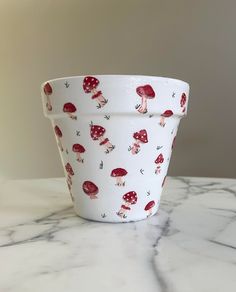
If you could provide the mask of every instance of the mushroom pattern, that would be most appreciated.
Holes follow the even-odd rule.
[[[63,112],[67,113],[70,118],[74,120],[77,120],[77,116],[72,113],[75,113],[77,109],[76,108],[74,104],[70,103],[65,103],[67,104],[64,104],[63,108]]]
[[[104,136],[106,129],[99,125],[96,125],[90,124],[90,135],[93,140],[99,140],[99,145],[103,145],[106,149],[105,153],[107,154],[112,151],[115,147],[115,146],[110,143],[109,139],[104,137]]]
[[[98,104],[97,108],[100,108],[104,106],[108,101],[108,100],[103,97],[102,91],[98,91],[97,88],[98,84],[99,86],[99,81],[97,78],[90,76],[86,76],[83,81],[83,88],[85,93],[93,93],[92,98],[93,99],[97,99],[95,100],[99,103]]]
[[[85,160],[81,158],[81,153],[84,153],[85,152],[85,148],[80,144],[74,144],[72,147],[72,151],[76,153],[77,159],[77,161],[83,163],[84,161]]]
[[[86,194],[91,198],[89,199],[96,199],[99,197],[95,196],[98,194],[99,190],[98,188],[93,182],[89,181],[84,181],[83,185],[82,186],[83,190],[85,193]]]
[[[144,210],[148,212],[147,218],[148,216],[149,218],[152,214],[152,210],[155,205],[155,201],[151,201],[148,203],[147,204],[144,209]]]
[[[155,172],[155,174],[159,174],[161,171],[161,165],[164,161],[164,159],[163,154],[159,154],[155,161],[155,162],[157,165]]]
[[[136,108],[139,112],[144,114],[147,113],[147,99],[151,99],[155,98],[155,93],[152,87],[150,87],[152,86],[147,84],[147,85],[137,87],[136,89],[136,93],[141,97],[141,105],[137,105]]]
[[[61,141],[62,136],[63,136],[60,128],[56,125],[54,128],[55,133],[57,137],[58,143],[58,145],[61,151],[63,151],[63,147]]]
[[[125,181],[122,180],[122,177],[126,176],[128,172],[125,169],[121,168],[115,168],[117,169],[113,169],[111,173],[111,177],[115,177],[116,179],[116,185],[119,186],[125,186]]]
[[[172,110],[166,110],[165,112],[161,114],[160,123],[159,123],[163,128],[165,125],[165,118],[171,117],[173,114]]]
[[[49,97],[52,93],[53,92],[52,89],[51,85],[48,83],[47,82],[44,86],[44,92],[46,96],[47,101],[46,106],[48,110],[48,111],[52,111],[52,107],[50,99],[50,97]]]
[[[71,167],[70,163],[68,163],[65,165],[65,169],[67,173],[67,181],[68,185],[70,185],[71,187],[72,183],[72,177],[74,174],[74,172],[72,166]]]
[[[135,132],[133,135],[133,139],[134,137],[135,141],[132,146],[132,147],[130,146],[128,150],[130,151],[130,149],[132,154],[136,154],[140,152],[140,143],[144,143],[142,144],[148,143],[148,139],[147,132],[145,129],[143,129],[138,132]]]
[[[137,193],[135,191],[131,191],[129,192],[124,195],[123,196],[124,204],[122,204],[120,209],[117,213],[117,215],[121,217],[122,218],[127,218],[126,213],[127,211],[131,209],[130,206],[136,204],[137,202]]]
[[[186,110],[185,103],[186,105],[187,98],[185,93],[182,93],[180,101],[180,105],[182,109],[183,107],[182,112],[184,113]]]

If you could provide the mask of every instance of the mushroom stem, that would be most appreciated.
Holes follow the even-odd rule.
[[[123,177],[119,176],[117,177],[116,178],[117,186],[123,186],[124,184],[123,180],[122,182],[122,178]]]
[[[148,214],[147,217],[150,217],[152,214],[152,208],[148,210]]]
[[[52,109],[51,101],[50,100],[49,95],[46,95],[47,103],[46,104],[48,111],[51,111]]]
[[[127,209],[124,209],[121,205],[121,207],[117,214],[119,216],[122,218],[126,218],[126,215]],[[124,206],[129,207],[131,204],[129,202],[125,202],[124,205]]]
[[[73,114],[68,112],[68,115],[71,119],[76,120],[77,120],[77,116],[73,115]]]
[[[96,99],[98,103],[98,108],[100,108],[104,106],[107,102],[107,101],[102,94],[101,91],[99,92],[94,88],[92,91],[93,95],[97,95],[96,98]]]
[[[59,147],[61,151],[63,151],[63,147],[60,139],[58,136],[58,147]]]
[[[97,99],[98,101],[101,105],[102,106],[104,106],[107,102],[103,95],[101,95],[103,94],[99,95]]]
[[[127,210],[126,210],[121,207],[122,208],[118,211],[117,215],[121,217],[121,218],[125,218],[125,215]]]
[[[140,141],[136,140],[133,144],[131,149],[131,153],[134,154],[136,154],[140,151],[139,147],[140,149],[140,144],[139,146]]]
[[[100,143],[100,145],[104,145],[106,149],[106,153],[107,153],[111,152],[114,148],[114,145],[111,144],[108,139],[103,136],[99,137],[98,139]],[[109,141],[105,142],[106,138],[107,140]],[[103,143],[104,142],[106,143]]]
[[[98,198],[95,193],[90,193],[92,194],[89,194],[90,199],[97,199]]]
[[[161,171],[161,167],[158,163],[156,170],[155,169],[155,174],[159,174]]]
[[[78,152],[76,152],[77,161],[83,163],[83,159],[81,158],[81,154]]]
[[[108,141],[109,142],[105,143],[105,146],[110,153],[114,148],[114,146]]]
[[[159,125],[160,124],[163,128],[165,125],[165,118],[166,117],[162,116],[161,116]]]
[[[147,100],[146,96],[142,96],[141,99],[141,105],[138,110],[140,113],[147,113]]]

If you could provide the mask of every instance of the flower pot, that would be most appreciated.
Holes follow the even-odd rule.
[[[186,115],[189,90],[189,85],[183,81],[167,78],[148,76],[105,75],[97,75],[93,76],[79,76],[55,79],[45,82],[42,86],[42,97],[45,116],[51,120],[63,166],[68,187],[75,211],[81,217],[92,220],[106,222],[126,222],[144,219],[154,215],[157,211],[160,203],[160,199],[180,119]]]

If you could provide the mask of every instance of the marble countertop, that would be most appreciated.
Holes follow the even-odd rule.
[[[91,222],[81,219],[74,214],[64,179],[21,180],[1,180],[0,186],[0,292],[7,292],[39,292],[105,291],[120,292],[193,292],[227,292],[236,291],[236,180],[229,179],[176,177],[168,178],[161,202],[160,210],[158,214],[146,220],[133,223],[116,224]]]

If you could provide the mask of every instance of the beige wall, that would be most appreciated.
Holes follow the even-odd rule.
[[[0,7],[0,140],[0,174],[20,178],[61,176],[63,173],[49,121],[43,117],[39,89],[41,82],[48,79],[68,75],[99,74],[140,74],[176,77],[188,81],[191,85],[191,100],[188,118],[182,121],[170,169],[170,175],[179,175],[236,177],[236,157],[235,153],[236,143],[235,119],[236,101],[236,20],[235,16],[236,1],[221,1],[215,0],[207,1],[121,0],[76,0],[42,1],[30,0],[0,0]]]

